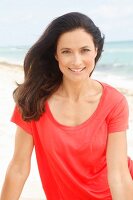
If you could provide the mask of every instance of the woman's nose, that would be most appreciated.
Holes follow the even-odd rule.
[[[73,63],[76,67],[77,66],[81,65],[82,61],[81,55],[77,54],[76,53],[73,57]]]

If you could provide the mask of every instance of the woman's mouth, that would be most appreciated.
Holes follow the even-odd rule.
[[[78,72],[79,73],[85,69],[87,67],[82,68],[67,68],[73,72]]]

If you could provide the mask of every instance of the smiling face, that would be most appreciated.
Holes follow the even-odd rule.
[[[63,79],[66,79],[74,81],[88,80],[88,78],[90,74],[94,68],[95,64],[95,58],[97,54],[97,50],[94,44],[92,36],[83,29],[76,29],[70,32],[67,32],[61,35],[57,43],[57,48],[55,57],[58,62],[59,66],[60,69],[63,74]]]

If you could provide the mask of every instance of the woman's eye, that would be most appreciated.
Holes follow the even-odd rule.
[[[91,50],[89,49],[83,49],[82,52],[89,52]]]
[[[66,50],[61,52],[64,54],[69,54],[71,52],[67,50]]]

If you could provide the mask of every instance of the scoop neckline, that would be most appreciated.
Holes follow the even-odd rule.
[[[86,126],[96,115],[98,111],[101,107],[101,105],[103,101],[105,94],[105,88],[106,90],[105,84],[101,82],[96,80],[97,82],[101,84],[102,88],[103,88],[101,97],[100,98],[99,102],[96,109],[95,110],[89,118],[80,124],[75,126],[71,126],[65,125],[57,121],[53,115],[50,108],[48,101],[46,100],[45,104],[46,112],[46,113],[50,119],[54,124],[60,128],[67,130],[75,130],[80,129]]]

